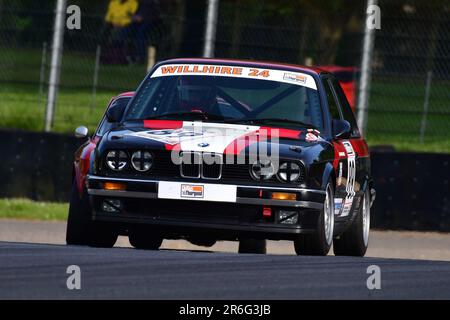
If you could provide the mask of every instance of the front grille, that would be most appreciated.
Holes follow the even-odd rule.
[[[303,163],[299,163],[300,172],[298,180],[298,182],[302,183],[306,181],[306,169]]]
[[[204,163],[202,166],[202,177],[208,179],[219,179],[221,178],[222,164],[219,163],[207,164]]]
[[[230,165],[225,165],[223,166],[222,179],[225,179],[231,181],[249,181],[249,180],[253,181],[253,180],[250,175],[249,166],[248,164],[228,164]]]
[[[247,184],[282,185],[284,186],[290,183],[282,182],[275,175],[270,179],[256,182],[250,175],[250,166],[248,163],[244,164],[238,164],[235,158],[234,162],[229,164],[223,163],[227,158],[220,154],[208,153],[203,155],[199,152],[186,152],[182,154],[181,160],[181,164],[174,163],[172,158],[171,151],[165,150],[149,150],[154,156],[153,167],[147,172],[138,172],[128,165],[123,171],[119,172],[113,171],[107,167],[105,158],[99,170],[107,176],[142,178],[147,177],[150,179],[193,179],[206,180],[213,183],[217,180],[221,183],[234,184],[238,183]],[[303,183],[306,179],[306,169],[303,164],[299,163],[301,172],[298,183]],[[132,154],[134,150],[127,150],[127,154]],[[214,159],[210,157],[218,157]]]
[[[181,155],[180,176],[186,178],[193,178],[216,179],[220,179],[222,174],[222,156],[217,154],[212,153],[204,154],[197,152],[182,152]]]
[[[233,165],[224,165],[223,170],[221,181],[228,183],[234,183],[238,182],[245,183],[257,183],[250,175],[250,165],[238,164]],[[277,178],[275,174],[274,176],[269,179],[265,180],[261,180],[257,182],[259,184],[268,184],[272,185],[277,184],[282,184]]]
[[[222,175],[222,169],[223,159],[222,155],[217,154],[213,153],[203,154],[203,161],[201,171],[202,169],[202,177],[206,179],[220,179]]]
[[[182,177],[191,178],[199,178],[200,176],[200,165],[198,164],[182,164],[181,167],[181,175]]]
[[[175,177],[179,176],[179,170],[178,166],[172,160],[171,156],[171,152],[167,151],[157,151],[159,152],[154,152],[155,156],[153,168],[150,170],[149,175],[160,177]]]
[[[181,157],[180,174],[182,177],[191,178],[200,178],[201,170],[201,154],[199,153],[194,152],[190,153],[184,152],[185,153],[181,153]]]

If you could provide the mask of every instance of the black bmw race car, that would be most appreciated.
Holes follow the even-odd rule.
[[[230,60],[190,59],[176,59],[158,63],[150,72],[134,94],[125,95],[126,103],[111,103],[102,122],[108,129],[99,131],[77,151],[74,169],[74,180],[67,229],[67,244],[113,247],[119,235],[128,235],[131,245],[143,249],[158,249],[164,239],[185,239],[197,245],[212,246],[217,240],[238,240],[240,253],[265,253],[267,240],[293,240],[297,254],[327,255],[333,243],[334,255],[364,256],[368,245],[370,224],[370,208],[375,197],[370,170],[370,159],[367,144],[360,134],[352,111],[339,84],[332,74],[319,69],[290,65]]]

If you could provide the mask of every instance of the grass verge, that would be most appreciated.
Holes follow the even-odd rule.
[[[0,218],[35,220],[41,220],[46,221],[55,220],[62,221],[67,219],[69,204],[65,203],[38,202],[26,199],[0,199]]]

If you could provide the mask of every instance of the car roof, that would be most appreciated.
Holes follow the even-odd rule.
[[[133,97],[135,92],[133,91],[127,91],[129,92],[124,92],[119,94],[114,98],[118,99],[116,98],[129,97]]]
[[[185,63],[200,63],[221,64],[259,67],[296,71],[313,74],[321,74],[327,71],[321,69],[317,67],[283,63],[267,61],[255,61],[251,60],[231,59],[207,58],[177,58],[159,62],[162,64],[167,64],[174,63],[178,64]]]

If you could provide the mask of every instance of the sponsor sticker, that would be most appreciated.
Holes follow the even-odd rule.
[[[307,129],[307,132],[305,138],[306,142],[315,142],[319,140],[320,132],[318,130],[314,129]]]
[[[283,79],[289,81],[298,82],[304,84],[306,83],[306,76],[300,74],[286,73],[283,75]]]
[[[350,197],[347,196],[344,202],[341,216],[348,216],[352,207],[353,201],[353,197],[354,196]]]
[[[192,76],[196,75],[205,76],[216,76],[265,80],[282,82],[306,87],[317,90],[317,87],[314,79],[311,75],[299,72],[286,72],[282,70],[259,68],[240,66],[214,65],[200,64],[170,64],[166,65],[163,65],[158,68],[152,73],[151,78],[183,75]]]
[[[173,181],[160,181],[158,185],[158,199],[178,199],[186,201],[207,201],[230,202],[236,202],[237,194],[237,186],[233,185],[210,184],[204,183],[200,184],[175,182]]]
[[[347,194],[344,203],[341,216],[346,216],[350,213],[353,203],[354,198],[356,194],[355,190],[356,174],[356,161],[354,149],[349,141],[343,141],[342,143],[345,148],[347,155],[348,164],[347,165],[347,171],[346,192]]]
[[[148,130],[130,133],[129,136],[139,137],[159,142],[173,146],[179,144],[181,151],[191,151],[210,152],[223,154],[228,145],[238,138],[257,131],[261,127],[257,126],[241,125],[217,123],[206,123],[194,121],[184,121],[181,128],[173,129]],[[271,141],[275,141],[274,137]]]
[[[157,141],[170,145],[174,145],[180,143],[181,138],[189,138],[193,137],[204,136],[204,132],[197,132],[192,128],[182,128],[178,129],[154,130],[142,131],[129,134],[129,135]]]
[[[343,163],[341,162],[339,162],[339,168],[337,182],[337,186],[341,186],[343,183]]]
[[[335,211],[335,215],[339,215],[340,213],[340,211],[342,207],[342,202],[343,202],[342,198],[335,198],[334,201]]]
[[[180,196],[186,198],[203,198],[204,196],[204,186],[202,185],[198,185],[182,184],[181,187],[181,192]]]

